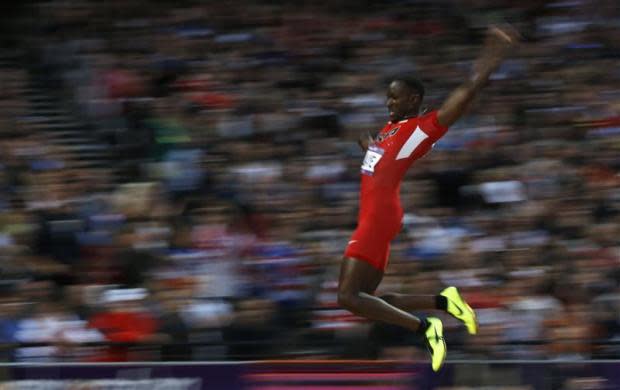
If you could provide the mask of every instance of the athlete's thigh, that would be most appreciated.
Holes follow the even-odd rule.
[[[341,265],[339,284],[340,290],[355,292],[364,292],[372,295],[383,278],[384,273],[367,262],[353,258],[347,257],[343,257]]]
[[[384,272],[387,265],[390,242],[393,237],[391,233],[394,229],[383,224],[376,224],[371,221],[362,221],[355,230],[345,250],[344,257],[352,258],[364,261],[371,265],[382,272]]]

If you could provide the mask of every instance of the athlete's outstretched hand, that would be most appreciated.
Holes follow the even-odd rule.
[[[520,40],[520,36],[516,30],[509,25],[499,26],[495,26],[495,25],[488,28],[482,51],[478,65],[481,65],[488,61],[492,67],[494,65],[496,66],[509,55]]]
[[[510,26],[492,26],[488,29],[485,41],[480,54],[475,62],[471,76],[460,86],[453,91],[444,102],[438,111],[437,118],[439,123],[444,126],[449,127],[459,119],[468,109],[477,93],[487,82],[492,73],[496,70],[504,59],[513,52],[520,39],[519,34]]]

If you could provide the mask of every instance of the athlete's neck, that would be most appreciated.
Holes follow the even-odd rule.
[[[416,113],[415,114],[407,115],[399,119],[390,122],[395,123],[396,123],[404,121],[417,117],[420,114]]]
[[[417,117],[420,114],[416,113],[415,114],[407,115],[402,118],[401,121],[404,120],[406,120]]]

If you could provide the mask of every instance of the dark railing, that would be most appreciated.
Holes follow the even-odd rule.
[[[90,363],[58,363],[52,364],[14,363],[0,364],[0,378],[3,388],[14,389],[62,389],[71,388],[108,389],[170,389],[265,390],[269,389],[290,390],[307,389],[424,390],[429,389],[546,390],[620,390],[620,361],[558,361],[540,360],[502,361],[496,360],[474,361],[448,361],[438,374],[431,371],[428,363],[414,362],[356,360],[280,360],[276,361],[210,362],[146,362],[94,364]]]

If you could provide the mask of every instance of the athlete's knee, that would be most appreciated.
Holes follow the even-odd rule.
[[[338,303],[341,307],[350,311],[354,313],[357,312],[357,307],[358,307],[357,303],[358,299],[356,295],[347,293],[339,293],[338,296]]]
[[[338,292],[338,304],[342,307],[354,313],[358,311],[360,304],[359,292],[358,292],[340,288]]]

